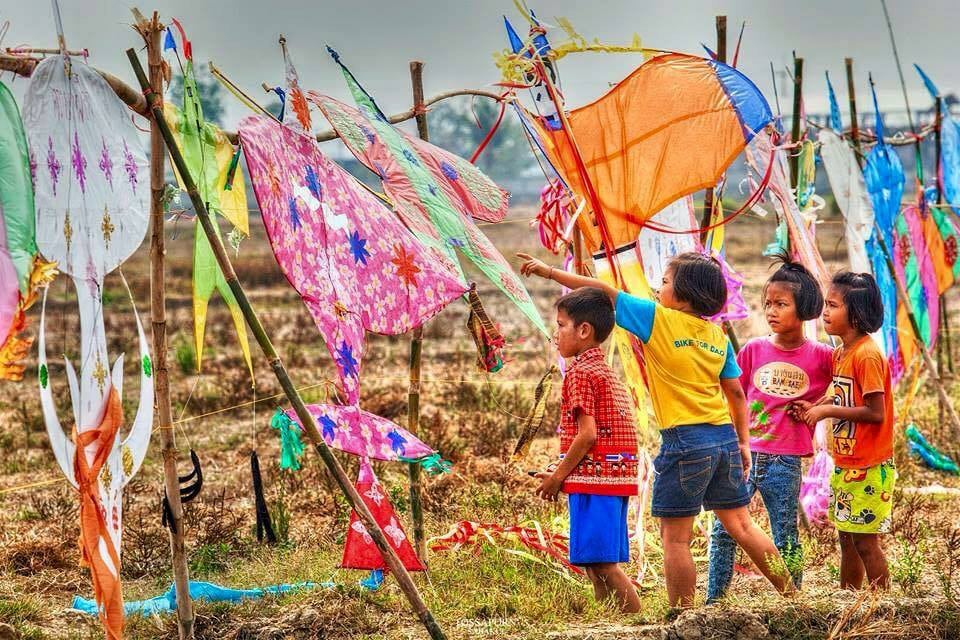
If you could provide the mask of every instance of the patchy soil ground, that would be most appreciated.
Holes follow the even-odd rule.
[[[232,606],[200,604],[197,609],[197,638],[425,638],[391,578],[375,593],[359,589],[360,573],[337,569],[350,510],[312,451],[300,473],[278,471],[278,436],[268,425],[280,391],[263,359],[256,356],[256,386],[252,389],[225,305],[212,302],[201,374],[195,374],[190,297],[191,227],[181,222],[169,244],[170,373],[182,469],[192,448],[202,460],[206,486],[186,510],[191,577],[238,588],[303,581],[334,582],[337,586]],[[415,577],[437,619],[451,638],[800,638],[840,637],[960,638],[960,508],[958,479],[927,471],[908,455],[898,439],[897,459],[901,474],[893,534],[885,539],[895,584],[889,594],[859,596],[837,590],[837,548],[833,530],[805,530],[806,568],[803,593],[788,601],[775,597],[751,571],[738,576],[727,602],[668,617],[660,570],[661,555],[653,522],[648,518],[645,554],[651,565],[643,581],[644,613],[626,618],[593,599],[587,583],[541,556],[517,554],[509,543],[430,555],[430,573]],[[537,381],[553,359],[548,344],[503,297],[481,282],[480,290],[492,315],[502,324],[511,343],[506,371],[490,376],[477,372],[463,305],[452,305],[425,330],[422,436],[455,464],[452,473],[424,480],[427,534],[440,536],[461,520],[515,524],[534,519],[550,530],[566,529],[565,505],[543,505],[532,496],[533,481],[506,461]],[[67,610],[74,595],[92,595],[88,573],[78,566],[76,496],[62,479],[48,447],[35,384],[35,361],[22,384],[0,383],[0,638],[100,638],[97,621]],[[334,371],[308,313],[278,271],[258,221],[253,221],[254,237],[244,242],[234,264],[295,382],[309,401],[321,401]],[[169,587],[168,538],[160,523],[161,464],[155,442],[146,464],[126,493],[123,578],[126,600],[153,597]],[[364,408],[401,422],[405,419],[408,339],[371,336],[362,379]],[[53,354],[76,357],[78,324],[72,287],[63,277],[53,285],[47,311],[51,378],[64,414],[68,416],[64,369]],[[756,311],[768,266],[758,251],[772,235],[771,222],[751,216],[737,221],[728,232],[729,258],[746,278],[746,299]],[[117,275],[109,276],[105,294],[107,335],[112,356],[137,348],[129,302]],[[283,542],[273,547],[256,543],[249,454],[259,451],[267,497]],[[910,415],[933,443],[954,454],[960,453],[957,437],[941,419],[932,389],[924,385]],[[538,249],[520,211],[509,222],[485,229],[505,254]],[[123,267],[142,315],[149,316],[148,254],[145,248]],[[383,463],[376,468],[401,516],[409,516],[405,467]],[[176,638],[175,619],[129,619],[130,638]],[[529,466],[545,464],[555,450],[556,390],[541,437],[535,442]],[[827,221],[818,234],[825,259],[837,268],[845,257],[840,225]],[[547,319],[558,290],[536,281],[530,289]],[[761,315],[735,323],[740,337],[765,332]],[[699,534],[693,547],[701,575],[706,573],[706,538]],[[124,386],[127,410],[135,403],[137,378],[131,367]],[[960,404],[960,389],[950,376],[949,391]],[[342,457],[350,474],[356,474],[356,460]],[[943,485],[943,491],[917,493],[929,485]],[[38,312],[31,314],[35,334]],[[655,448],[653,433],[644,437]]]

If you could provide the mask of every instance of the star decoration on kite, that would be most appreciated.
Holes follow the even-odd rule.
[[[367,239],[361,238],[358,231],[354,231],[349,237],[350,251],[356,264],[363,263],[365,266],[367,263],[367,259],[370,255],[369,251],[366,249]]]
[[[393,430],[387,435],[391,443],[391,448],[402,455],[405,450],[406,439],[397,431]]]
[[[401,243],[395,246],[395,256],[391,261],[396,267],[396,274],[403,279],[406,284],[415,286],[417,285],[416,274],[422,271],[413,263],[413,257]]]
[[[322,429],[322,434],[325,440],[332,441],[335,439],[336,422],[328,416],[324,415],[319,418]]]
[[[336,353],[336,361],[345,376],[350,377],[358,377],[358,363],[354,356],[352,347],[345,342],[342,342]]]

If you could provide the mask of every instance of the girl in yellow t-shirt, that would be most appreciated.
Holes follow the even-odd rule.
[[[627,294],[599,280],[557,270],[521,252],[521,273],[551,279],[568,288],[596,287],[607,293],[615,307],[617,324],[634,334],[642,343],[649,389],[662,440],[660,452],[655,460],[652,515],[661,519],[666,586],[671,606],[693,607],[696,588],[696,570],[690,549],[695,518],[703,508],[711,510],[772,584],[783,593],[794,589],[775,544],[751,519],[747,510],[750,499],[745,482],[750,466],[749,426],[745,397],[739,380],[740,372],[730,342],[721,328],[705,319],[719,312],[727,301],[726,282],[716,259],[697,253],[679,254],[667,265],[657,302]]]

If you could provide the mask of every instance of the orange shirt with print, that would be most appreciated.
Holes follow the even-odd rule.
[[[878,392],[883,393],[884,418],[881,423],[868,423],[834,419],[832,446],[834,462],[837,467],[848,469],[861,469],[875,465],[890,459],[893,453],[893,427],[894,419],[891,375],[887,361],[872,338],[866,335],[848,347],[837,348],[833,356],[833,383],[834,405],[846,407],[860,407],[865,405],[864,396]]]

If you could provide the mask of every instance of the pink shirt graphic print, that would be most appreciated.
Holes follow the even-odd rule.
[[[808,341],[799,347],[789,350],[776,347],[769,336],[751,340],[742,349],[737,357],[742,373],[740,380],[746,394],[750,415],[751,447],[753,451],[779,455],[792,455],[807,456],[813,454],[812,430],[803,423],[793,420],[786,411],[791,402],[802,400],[814,402],[823,397],[831,381],[832,371],[832,347],[815,341]]]

